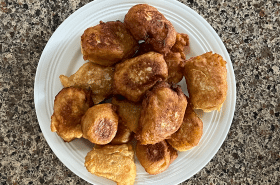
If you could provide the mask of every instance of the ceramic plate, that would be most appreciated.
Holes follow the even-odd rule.
[[[79,9],[66,19],[56,30],[48,42],[41,56],[37,69],[35,80],[34,95],[36,112],[39,123],[44,136],[52,150],[63,163],[66,166],[77,175],[89,182],[93,184],[115,184],[114,182],[101,177],[96,176],[89,173],[84,166],[84,159],[86,155],[91,149],[93,145],[84,139],[77,139],[69,143],[64,142],[56,133],[51,132],[50,127],[50,119],[53,112],[54,97],[63,88],[58,77],[62,74],[69,76],[75,72],[84,62],[80,49],[80,38],[86,28],[97,25],[101,20],[105,22],[119,20],[123,21],[124,17],[127,12],[133,5],[141,3],[147,3],[157,8],[166,18],[172,22],[177,32],[185,33],[189,34],[191,51],[186,58],[199,55],[209,51],[212,51],[223,56],[227,63],[228,77],[228,91],[227,98],[220,112],[215,111],[210,113],[203,113],[202,120],[204,124],[203,136],[198,146],[189,151],[179,153],[178,157],[170,166],[167,170],[160,174],[156,175],[151,175],[147,174],[136,158],[137,173],[135,184],[139,185],[142,184],[177,184],[191,177],[203,168],[213,157],[217,152],[225,139],[230,128],[234,113],[236,97],[236,89],[234,73],[229,55],[225,47],[219,37],[213,29],[203,18],[190,8],[179,2],[172,0],[151,0],[147,1],[143,0],[96,0]],[[180,84],[187,95],[187,90],[184,79]]]

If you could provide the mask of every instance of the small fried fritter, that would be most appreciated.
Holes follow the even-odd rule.
[[[168,52],[164,58],[167,64],[168,68],[168,77],[167,82],[169,83],[176,84],[180,82],[182,80],[183,76],[183,68],[181,67],[184,61],[184,58],[185,56],[178,52]]]
[[[185,53],[188,53],[189,51],[189,36],[187,34],[181,33],[176,33],[176,41],[174,45],[172,47],[170,52],[176,53],[180,53],[181,54],[181,58],[185,60]],[[138,56],[147,53],[151,51],[155,51],[150,43],[144,42],[143,42],[139,44],[139,47],[135,55],[136,56]]]
[[[134,54],[138,47],[138,43],[133,37],[122,22],[118,21],[111,21],[105,23],[101,21],[98,25],[86,29],[81,37],[81,48],[84,60],[88,60],[94,63],[105,66],[110,66],[122,60],[130,57]]]
[[[189,36],[187,34],[181,33],[177,33],[176,36],[176,41],[172,48],[171,49],[172,52],[177,52],[181,53],[184,52],[188,53],[189,51],[189,47],[190,45],[189,40]]]
[[[112,141],[115,136],[117,132],[118,126],[118,116],[115,111],[116,111],[116,108],[113,104],[109,103],[105,103],[103,104],[99,104],[94,106],[87,110],[81,121],[82,127],[83,137],[93,143],[103,145],[108,143]]]
[[[170,52],[166,54],[164,58],[167,64],[168,68],[168,77],[167,82],[170,83],[176,84],[180,82],[182,80],[183,76],[183,70],[182,65],[186,58],[185,54],[189,52],[189,38],[187,34],[179,33],[177,33],[176,36],[176,41],[172,48]]]
[[[126,60],[123,62],[116,65],[113,82],[114,93],[119,94],[125,97],[131,101],[137,102],[141,100],[145,92],[153,86],[159,80],[165,80],[168,75],[168,69],[165,61],[162,55],[158,53],[154,52],[150,52],[145,54],[144,54],[134,58]]]
[[[163,14],[162,14],[154,7],[150,6],[146,4],[138,4],[129,9],[128,13],[125,16],[124,21],[125,25],[130,31],[134,37],[137,41],[142,40],[152,45],[154,50],[160,53],[165,54],[169,52],[171,48],[175,43],[176,39],[176,32],[171,22],[166,19]]]
[[[61,82],[64,87],[76,86],[85,88],[89,89],[89,87],[92,91],[92,98],[94,103],[97,104],[99,103],[112,94],[112,85],[113,79],[114,67],[105,67],[95,64],[91,62],[87,62],[80,67],[77,72],[69,77],[62,75],[59,76]]]
[[[82,138],[81,119],[82,117],[88,109],[90,107],[94,105],[91,98],[91,92],[87,90],[79,88],[73,87],[63,88],[56,96],[54,102],[54,111],[51,117],[51,131],[57,133],[64,141],[69,142],[76,138]]]
[[[171,163],[171,154],[168,145],[165,140],[155,144],[141,145],[140,142],[137,142],[136,147],[136,155],[140,163],[144,168],[146,172],[153,175],[158,174],[164,171],[168,168]]]
[[[172,88],[170,86],[167,82],[162,81],[156,84],[151,91],[147,91],[146,96],[142,103],[141,117],[140,115],[138,130],[136,134],[136,139],[140,141],[142,145],[150,144],[154,144],[164,140],[170,137],[174,133],[178,130],[182,123],[186,107],[187,107],[187,99],[179,85],[178,87]]]
[[[202,121],[194,111],[191,106],[192,105],[188,104],[184,117],[183,122],[181,126],[178,131],[171,135],[171,138],[167,140],[170,145],[174,148],[179,151],[185,151],[191,149],[196,146],[197,146],[202,136],[203,132],[203,123]]]
[[[126,126],[122,123],[123,122],[119,120],[118,125],[118,129],[116,135],[113,139],[110,144],[123,144],[127,143],[132,140],[133,136],[133,132]]]
[[[136,174],[136,166],[134,162],[134,152],[131,145],[125,144],[120,145],[106,145],[102,147],[94,148],[89,152],[85,158],[85,166],[89,172],[98,176],[101,176],[114,181],[119,185],[133,185],[135,180]]]
[[[221,107],[226,98],[227,92],[227,76],[226,61],[218,54],[213,54],[212,52],[208,52],[204,54],[196,57],[191,58],[184,63],[184,75],[186,79],[189,95],[194,109],[200,109],[205,112],[209,112],[215,110],[220,110]]]
[[[185,55],[182,50],[182,52],[176,50],[175,52],[171,51],[164,56],[164,61],[165,59],[168,69],[168,77],[167,82],[170,83],[176,84],[182,80],[183,76],[183,72],[182,63],[183,63],[185,59]],[[135,56],[138,56],[144,54],[148,52],[153,51],[152,45],[144,42],[139,45],[139,48]],[[180,43],[177,45],[181,45]]]
[[[117,107],[117,112],[123,123],[125,125],[132,131],[135,133],[136,133],[138,127],[139,117],[140,119],[141,110],[142,106],[141,103],[135,103],[128,100],[124,98],[117,97],[113,97],[112,100],[112,104],[116,105]]]

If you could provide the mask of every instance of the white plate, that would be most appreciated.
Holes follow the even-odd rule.
[[[178,157],[170,166],[167,170],[160,174],[156,175],[150,175],[146,173],[141,165],[136,160],[137,170],[137,175],[135,184],[176,184],[182,182],[195,174],[205,166],[213,157],[221,146],[227,135],[233,118],[236,99],[236,87],[234,73],[231,61],[226,49],[219,37],[213,29],[203,18],[190,8],[176,1],[158,0],[95,0],[76,11],[63,22],[54,33],[48,42],[43,52],[39,62],[36,74],[34,92],[35,106],[38,120],[43,134],[52,150],[63,163],[66,166],[77,175],[89,182],[95,184],[115,184],[114,182],[101,177],[96,176],[89,173],[84,166],[84,159],[86,155],[91,149],[93,145],[84,139],[77,139],[69,143],[65,143],[56,133],[52,133],[50,129],[50,119],[53,112],[53,104],[55,96],[62,88],[59,78],[59,75],[63,74],[69,76],[72,74],[84,63],[80,49],[80,38],[86,28],[93,26],[98,24],[100,20],[107,21],[123,20],[124,16],[133,5],[141,3],[147,3],[157,8],[167,19],[171,21],[178,32],[186,33],[190,36],[191,52],[187,57],[196,56],[211,51],[222,55],[227,62],[228,76],[228,91],[227,98],[220,112],[215,111],[210,113],[203,114],[202,118],[204,125],[203,136],[199,145],[190,151],[184,152],[180,152]],[[185,82],[181,82],[183,89],[187,94]]]

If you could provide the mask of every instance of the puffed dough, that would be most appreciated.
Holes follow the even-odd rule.
[[[91,92],[87,90],[79,88],[73,87],[69,87],[67,88],[63,88],[56,96],[54,102],[54,111],[51,117],[51,131],[57,133],[64,141],[69,142],[76,138],[81,138],[83,135],[81,127],[81,121],[82,117],[86,112],[93,104],[91,97]]]
[[[169,138],[174,133],[178,130],[182,123],[186,107],[187,107],[187,99],[179,85],[176,87],[172,87],[166,82],[163,81],[156,84],[151,91],[148,91],[145,98],[142,103],[142,108],[140,117],[139,122],[138,130],[136,134],[136,139],[143,145],[150,144],[154,144]]]
[[[184,64],[184,76],[185,76],[190,99],[194,109],[201,109],[206,112],[209,112],[215,110],[220,110],[220,109],[226,98],[227,92],[227,76],[226,61],[218,54],[213,54],[212,52],[208,52],[204,54],[187,60]]]
[[[117,112],[123,124],[127,126],[129,129],[135,133],[136,133],[141,112],[142,105],[139,103],[132,102],[124,98],[117,96],[119,97],[113,97],[112,100],[112,104],[116,105],[117,107]]]
[[[168,68],[166,63],[162,55],[158,53],[154,52],[150,52],[145,54],[144,54],[137,57],[126,60],[121,63],[117,64],[114,75],[113,86],[115,94],[119,94],[127,98],[128,100],[136,102],[140,101],[147,90],[154,86],[155,83],[160,80],[165,80],[168,76]]]
[[[154,175],[161,173],[166,170],[169,166],[171,162],[171,154],[168,145],[165,140],[155,144],[141,145],[140,142],[137,142],[136,147],[136,155],[139,161],[144,168],[147,173]]]
[[[118,127],[118,116],[115,111],[116,111],[116,107],[113,104],[109,103],[105,103],[103,104],[99,104],[94,106],[87,110],[87,111],[83,117],[81,122],[83,134],[83,137],[93,143],[102,145],[110,143],[116,135]]]
[[[114,67],[106,67],[95,64],[91,62],[86,62],[88,63],[83,64],[74,74],[69,77],[62,75],[59,76],[61,82],[64,87],[68,87],[72,86],[85,88],[87,89],[91,89],[92,93],[92,98],[94,103],[97,104],[99,103],[108,97],[112,94],[112,85],[113,79]]]
[[[136,166],[134,162],[134,152],[131,145],[125,144],[120,145],[110,145],[100,146],[96,148],[95,147],[89,152],[85,158],[85,166],[89,172],[98,176],[101,176],[114,181],[119,185],[133,185],[135,180],[136,174]]]
[[[120,61],[130,57],[136,52],[138,45],[137,41],[133,37],[122,22],[118,21],[110,21],[105,23],[101,21],[98,25],[86,29],[81,37],[81,51],[83,55],[84,60],[87,60],[96,64],[104,66],[111,66]]]
[[[163,14],[162,14],[154,7],[150,6],[146,4],[138,4],[129,9],[128,13],[125,15],[124,22],[126,26],[130,31],[136,40],[143,40],[153,46],[154,51],[164,54],[168,53],[173,45],[175,44],[176,38],[176,32],[171,22],[166,19]]]
[[[178,131],[171,135],[171,138],[167,140],[169,144],[177,150],[180,151],[184,151],[189,150],[198,145],[203,133],[203,123],[202,121],[194,111],[191,106],[192,105],[188,104],[184,117],[183,122],[181,126]]]

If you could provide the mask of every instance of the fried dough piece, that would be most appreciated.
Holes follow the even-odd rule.
[[[185,60],[185,53],[187,54],[189,51],[189,44],[190,46],[189,40],[189,36],[187,34],[181,33],[176,33],[176,41],[174,45],[172,47],[170,52],[176,53],[180,53],[181,54],[181,58]],[[143,42],[139,44],[139,47],[135,55],[136,56],[138,56],[146,53],[152,51],[154,51],[153,47],[150,43],[144,42]]]
[[[116,107],[113,104],[109,103],[105,103],[103,104],[99,104],[94,106],[87,110],[81,121],[83,136],[86,139],[93,143],[102,145],[110,143],[116,135],[118,127],[118,116],[115,111],[116,111]]]
[[[182,80],[183,76],[183,68],[181,67],[185,59],[185,55],[181,53],[177,52],[168,52],[164,58],[167,64],[168,68],[168,77],[167,82],[169,83],[176,84],[180,82]]]
[[[170,145],[174,148],[179,151],[186,151],[193,148],[193,147],[197,146],[202,136],[203,132],[203,123],[202,121],[194,111],[191,106],[192,105],[188,104],[184,117],[183,122],[181,126],[178,131],[171,135],[171,138],[167,140]]]
[[[159,80],[165,80],[168,75],[168,69],[165,61],[162,55],[158,53],[154,52],[151,52],[144,54],[134,58],[126,60],[123,62],[116,65],[113,82],[114,92],[115,94],[119,94],[125,97],[131,101],[137,102],[141,100],[145,92],[153,86]]]
[[[174,51],[175,52],[171,51],[164,56],[164,61],[165,59],[168,69],[168,77],[167,82],[170,83],[176,84],[182,80],[183,76],[183,70],[182,65],[185,59],[185,55],[183,51],[184,50],[180,51],[178,49],[174,49]],[[138,56],[144,54],[148,52],[153,51],[152,45],[144,42],[139,45],[139,48],[135,56]],[[182,45],[182,43],[178,43],[177,45]],[[175,44],[176,45],[177,41]]]
[[[139,117],[140,119],[141,109],[142,107],[141,103],[135,103],[128,100],[124,98],[118,97],[113,97],[112,100],[112,104],[116,105],[117,107],[117,112],[123,123],[125,125],[129,128],[129,130],[135,133],[136,133],[138,127]]]
[[[221,107],[226,98],[227,92],[227,76],[226,61],[218,54],[213,54],[212,52],[208,52],[204,54],[196,57],[191,58],[185,62],[184,67],[184,76],[185,76],[190,98],[194,109],[201,109],[205,112],[209,112],[215,110],[220,110]]]
[[[171,163],[171,154],[168,145],[165,140],[155,144],[141,145],[140,142],[137,142],[136,147],[136,155],[140,163],[144,168],[147,173],[154,175],[158,174],[164,171],[168,168]]]
[[[133,139],[133,132],[126,126],[122,123],[123,122],[119,120],[118,125],[118,129],[116,135],[113,139],[110,144],[123,144],[127,143]]]
[[[89,87],[92,91],[92,98],[94,103],[97,104],[99,103],[112,94],[112,85],[113,79],[114,67],[106,67],[95,64],[91,62],[87,62],[80,67],[77,72],[69,77],[62,75],[59,76],[61,82],[64,87],[68,87],[73,86],[81,87],[89,89]]]
[[[178,130],[182,123],[186,107],[187,107],[187,101],[186,97],[179,86],[171,88],[167,82],[161,82],[157,83],[151,91],[147,91],[146,96],[142,103],[141,117],[140,115],[138,130],[136,134],[136,139],[140,141],[142,145],[150,144],[154,144],[164,140],[170,137],[174,133]]]
[[[171,22],[166,19],[163,14],[162,14],[154,7],[150,6],[146,4],[138,4],[129,9],[128,13],[125,16],[124,21],[125,25],[130,31],[134,37],[137,41],[141,40],[145,40],[145,42],[150,43],[153,47],[154,50],[160,53],[165,54],[169,52],[171,48],[174,44],[176,40],[176,32]]]
[[[129,58],[134,54],[138,47],[138,43],[133,37],[122,22],[118,21],[112,21],[104,23],[105,22],[100,21],[100,24],[86,29],[81,37],[81,49],[83,56],[84,60],[87,60],[94,63],[105,66],[111,66],[116,63],[124,59]]]
[[[54,111],[51,117],[51,131],[57,133],[65,142],[69,142],[76,138],[82,138],[81,119],[82,117],[88,109],[90,107],[94,105],[91,98],[91,92],[87,90],[79,88],[73,87],[63,88],[56,96],[54,102]]]
[[[85,166],[89,172],[98,176],[101,176],[114,181],[119,185],[133,185],[135,180],[136,174],[136,166],[134,162],[134,152],[131,145],[125,144],[120,145],[106,145],[102,147],[94,148],[89,152],[85,158]]]
[[[189,40],[189,36],[187,34],[181,33],[177,33],[176,36],[176,41],[172,48],[171,49],[172,52],[187,53],[189,52],[189,47],[190,45]]]
[[[183,70],[182,65],[186,58],[185,54],[186,54],[190,51],[189,46],[189,37],[187,34],[181,33],[177,33],[176,36],[176,41],[171,50],[164,58],[167,64],[168,68],[168,78],[167,82],[170,83],[176,84],[180,82],[182,80],[183,76]]]

